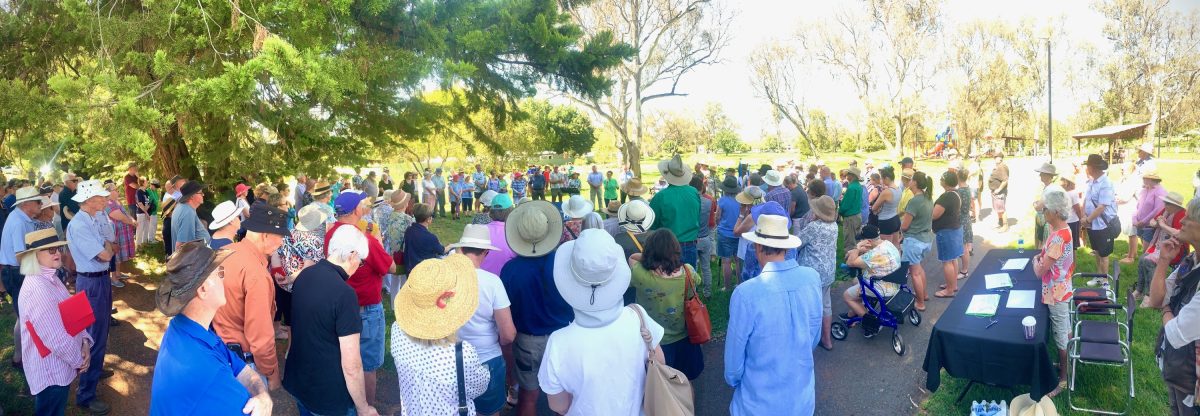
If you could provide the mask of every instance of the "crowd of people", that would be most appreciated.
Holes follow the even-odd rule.
[[[938,175],[905,158],[895,164],[853,161],[837,171],[823,162],[716,168],[700,163],[688,167],[680,156],[658,162],[659,185],[649,188],[627,168],[617,175],[593,166],[583,179],[572,167],[532,166],[522,172],[426,170],[393,182],[387,169],[325,179],[297,175],[294,185],[238,182],[226,198],[198,181],[176,176],[163,183],[139,176],[136,165],[129,165],[123,184],[64,175],[62,184],[7,183],[0,240],[0,278],[18,313],[13,364],[24,369],[37,414],[64,414],[70,385],[78,378],[75,404],[93,414],[106,414],[112,408],[96,394],[98,382],[113,373],[103,367],[113,317],[113,289],[122,287],[137,245],[157,241],[160,216],[167,272],[156,292],[157,309],[170,318],[153,370],[150,414],[271,414],[270,392],[281,388],[293,397],[300,415],[372,415],[379,389],[398,391],[405,415],[497,414],[508,404],[521,416],[532,416],[543,393],[554,412],[571,415],[642,415],[646,395],[647,361],[666,365],[693,381],[706,369],[694,304],[710,299],[714,291],[732,291],[724,353],[724,380],[733,388],[732,415],[813,414],[815,407],[814,349],[832,350],[831,324],[866,314],[864,296],[892,296],[900,285],[877,280],[872,291],[855,284],[841,294],[849,312],[834,317],[831,292],[840,262],[878,279],[908,263],[916,310],[924,310],[930,294],[924,263],[934,250],[946,282],[931,295],[952,298],[968,275],[982,193],[988,192],[998,233],[1011,226],[1005,215],[1011,171],[999,153],[985,176],[981,159],[951,161]],[[1151,148],[1144,146],[1116,186],[1107,178],[1108,164],[1099,154],[1074,163],[1070,175],[1049,162],[1035,170],[1044,185],[1035,199],[1035,239],[1041,250],[1033,262],[1042,283],[1064,381],[1075,253],[1086,241],[1104,274],[1116,240],[1128,234],[1139,275],[1135,291],[1143,307],[1163,309],[1164,354],[1186,354],[1200,336],[1200,302],[1190,303],[1200,283],[1190,245],[1200,244],[1200,200],[1163,189]],[[435,218],[456,218],[472,215],[459,240],[445,245],[431,229]],[[1189,410],[1196,386],[1169,384],[1174,415]],[[376,375],[387,353],[394,361],[399,385],[380,386]],[[68,316],[62,306],[83,301],[92,313]],[[385,320],[385,301],[395,310],[393,322]]]

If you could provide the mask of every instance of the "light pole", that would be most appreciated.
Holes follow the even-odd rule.
[[[1053,135],[1052,100],[1052,83],[1051,60],[1051,44],[1050,39],[1047,35],[1046,40],[1047,64],[1047,96],[1048,128],[1048,152],[1050,163],[1054,163],[1053,144]]]

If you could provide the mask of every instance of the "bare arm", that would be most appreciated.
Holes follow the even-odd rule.
[[[365,391],[365,382],[359,347],[360,334],[338,337],[340,347],[341,365],[347,389],[359,414],[377,414],[367,401]]]
[[[251,396],[242,411],[244,413],[248,413],[254,416],[266,416],[272,414],[273,403],[270,397],[268,388],[263,383],[261,376],[247,364],[237,376],[237,380],[247,389]]]
[[[547,395],[548,404],[551,410],[560,415],[566,414],[570,407],[573,398],[569,392],[564,391],[556,394]]]
[[[1178,241],[1173,238],[1160,242],[1158,247],[1159,257],[1151,281],[1149,295],[1149,303],[1152,308],[1161,308],[1165,306],[1166,294],[1166,278],[1171,272],[1170,262],[1178,255],[1180,248]]]
[[[906,212],[902,215],[901,220],[901,231],[908,231],[911,225],[913,218],[912,214]]]
[[[739,218],[738,222],[735,226],[733,231],[735,235],[739,235],[748,231],[753,228],[754,224],[753,217],[748,214],[744,216]]]
[[[500,309],[496,309],[493,316],[497,324],[499,335],[499,341],[501,345],[509,345],[515,340],[516,332],[515,326],[513,322],[510,308],[506,308]]]

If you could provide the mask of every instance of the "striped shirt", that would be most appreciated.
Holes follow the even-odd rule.
[[[36,395],[46,388],[52,386],[70,386],[83,362],[82,345],[85,341],[90,345],[92,341],[87,331],[81,331],[74,336],[68,335],[57,306],[70,296],[66,288],[56,277],[56,270],[42,267],[38,275],[26,276],[20,294],[23,301],[19,305],[19,316],[22,352],[25,376],[32,394]],[[50,354],[44,357],[40,355],[26,322],[30,323]]]

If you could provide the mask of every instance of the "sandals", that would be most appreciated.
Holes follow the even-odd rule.
[[[963,280],[967,278],[968,276],[968,274],[964,272],[959,272],[958,275],[957,279],[959,280]]]
[[[944,288],[943,290],[936,292],[935,292],[934,296],[940,298],[951,298],[955,297],[956,293],[954,293],[946,294],[946,292]]]

